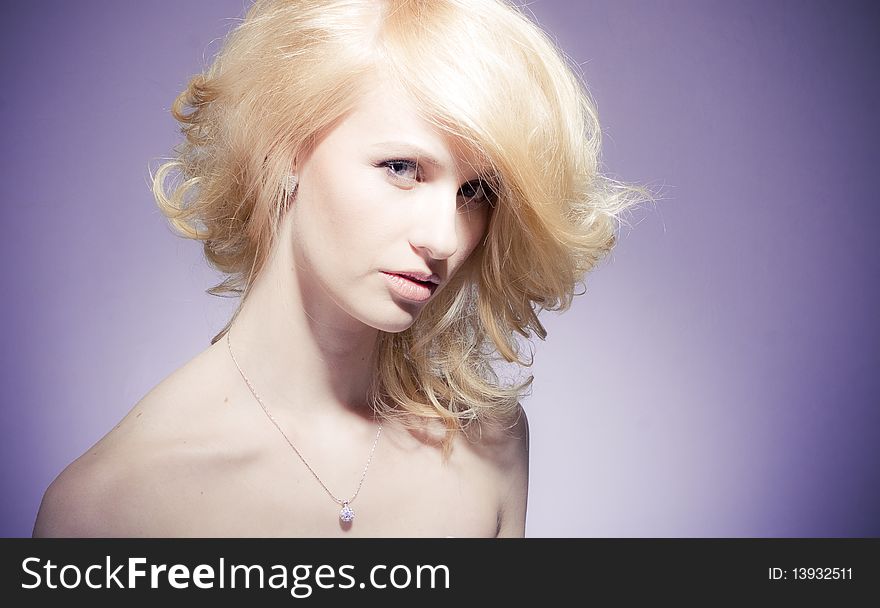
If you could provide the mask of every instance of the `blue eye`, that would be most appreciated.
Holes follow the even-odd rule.
[[[418,174],[418,166],[415,161],[402,159],[395,159],[380,163],[380,166],[385,166],[393,177],[411,181],[417,180],[420,176]],[[408,175],[408,172],[412,172],[412,175]]]
[[[492,207],[496,205],[497,195],[488,182],[482,179],[476,179],[465,183],[460,190],[460,195],[466,200],[462,207],[477,208],[487,204]],[[375,164],[376,167],[385,167],[388,174],[395,179],[411,182],[421,181],[423,177],[419,163],[410,159],[392,159]]]

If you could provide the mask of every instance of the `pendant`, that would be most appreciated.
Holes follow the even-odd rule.
[[[340,512],[340,519],[344,522],[351,522],[354,517],[354,512],[349,506],[348,501],[345,501],[342,508]]]

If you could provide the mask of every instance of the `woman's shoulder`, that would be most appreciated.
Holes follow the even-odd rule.
[[[500,469],[503,476],[501,486],[501,515],[498,536],[524,536],[528,494],[529,466],[529,426],[525,410],[518,404],[516,420],[512,426],[510,435],[502,452]]]
[[[528,420],[525,409],[518,403],[515,410],[506,423],[487,424],[479,426],[476,431],[469,432],[469,442],[475,451],[500,474],[505,477],[526,465],[529,445],[529,431]]]
[[[133,494],[132,490],[145,485],[133,463],[137,462],[137,458],[127,458],[122,451],[102,452],[99,442],[65,468],[49,485],[42,499],[33,532],[33,537],[100,537],[125,536],[129,534],[118,534],[120,514],[127,512],[118,508],[122,502],[130,502]]]
[[[506,424],[486,425],[479,427],[476,432],[476,439],[472,436],[467,440],[471,450],[486,468],[496,490],[499,507],[499,517],[498,536],[524,536],[528,488],[529,464],[529,427],[527,415],[521,404],[517,404],[512,420]]]
[[[510,428],[499,454],[499,472],[501,476],[501,513],[497,536],[524,536],[525,532],[529,485],[529,422],[522,405],[517,404],[516,418]]]
[[[138,521],[138,514],[146,515],[149,505],[153,505],[168,469],[166,459],[173,447],[167,428],[167,424],[158,413],[164,408],[156,394],[144,398],[109,432],[61,471],[48,487],[43,496],[34,529],[33,536],[68,537],[98,537],[135,536],[148,520]]]
[[[173,472],[193,457],[198,458],[211,450],[193,425],[193,411],[204,407],[205,399],[192,389],[206,362],[206,350],[165,378],[132,407],[119,423],[60,473],[47,488],[42,499],[33,532],[33,536],[72,537],[103,537],[149,535],[148,525],[153,526],[162,521],[160,510],[169,501],[162,495],[170,480],[177,477]]]

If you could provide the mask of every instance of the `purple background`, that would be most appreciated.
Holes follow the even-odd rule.
[[[576,2],[536,0],[530,9],[585,72],[605,129],[605,168],[613,176],[659,188],[665,199],[632,215],[618,246],[567,314],[544,313],[549,341],[536,340],[533,394],[524,401],[531,423],[531,473],[527,536],[880,536],[880,491],[878,385],[878,197],[872,183],[880,166],[877,102],[878,18],[870,8],[834,2]],[[109,430],[149,389],[208,345],[235,304],[203,293],[220,278],[205,266],[198,244],[175,237],[154,205],[147,183],[148,163],[169,154],[179,135],[167,109],[189,76],[208,62],[224,33],[243,14],[244,0],[211,1],[14,3],[6,7],[0,40],[2,145],[3,258],[11,278],[2,306],[7,336],[2,348],[0,535],[29,537],[42,493],[57,474]]]

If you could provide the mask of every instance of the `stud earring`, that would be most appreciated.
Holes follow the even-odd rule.
[[[296,188],[298,183],[298,176],[292,173],[287,176],[285,184],[285,188],[288,193],[292,194]]]

